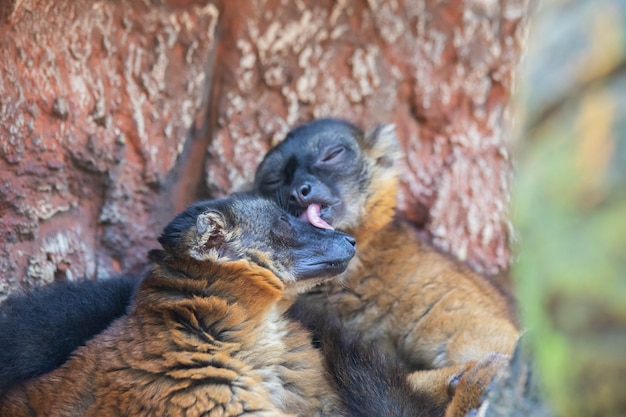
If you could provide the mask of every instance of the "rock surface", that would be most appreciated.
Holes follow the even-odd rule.
[[[509,99],[526,31],[528,0],[414,1],[381,0],[359,1],[248,1],[166,0],[160,1],[24,0],[1,2],[0,13],[0,300],[12,291],[57,280],[102,277],[116,271],[140,268],[160,231],[175,212],[196,199],[222,195],[246,187],[266,150],[280,139],[289,128],[315,117],[331,116],[345,118],[367,129],[378,123],[396,123],[404,151],[400,212],[423,228],[439,247],[466,261],[479,272],[498,273],[510,264],[508,205],[511,168],[509,153],[511,114]]]
[[[56,279],[104,276],[116,271],[135,268],[145,261],[147,248],[153,247],[161,228],[178,207],[179,175],[187,157],[185,150],[205,125],[208,90],[211,80],[205,68],[211,65],[215,31],[219,13],[214,5],[193,4],[179,7],[149,6],[142,2],[133,2],[132,8],[108,1],[69,0],[47,1],[26,0],[17,2],[11,11],[4,5],[2,26],[0,30],[0,91],[3,97],[0,112],[0,274],[1,295],[21,286],[41,285]]]

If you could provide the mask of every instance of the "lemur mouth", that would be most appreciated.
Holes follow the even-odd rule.
[[[325,229],[334,230],[334,228],[321,217],[321,213],[324,208],[320,204],[312,203],[300,214],[299,219],[307,222],[311,224],[316,227]]]
[[[331,278],[344,272],[347,268],[349,260],[335,260],[333,261],[320,262],[309,264],[304,266],[300,273],[300,276],[298,280],[304,280],[314,278],[318,279],[321,278]]]

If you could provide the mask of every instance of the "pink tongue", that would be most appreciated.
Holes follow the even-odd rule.
[[[319,204],[310,204],[300,217],[300,220],[308,222],[314,226],[320,228],[333,230],[335,229],[320,217],[321,208]]]

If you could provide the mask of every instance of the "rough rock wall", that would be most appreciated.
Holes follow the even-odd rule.
[[[5,19],[0,31],[0,217],[0,295],[20,286],[42,284],[52,280],[103,275],[136,267],[146,260],[146,248],[155,247],[155,237],[176,207],[179,165],[183,163],[186,144],[205,120],[209,83],[207,77],[219,11],[212,5],[188,5],[181,7],[152,6],[134,1],[132,9],[117,1],[23,0],[4,13]]]
[[[508,101],[513,84],[512,79],[526,32],[527,0],[419,1],[316,1],[286,2],[284,7],[274,8],[275,1],[242,2],[239,7],[225,8],[221,19],[222,35],[219,45],[219,65],[229,69],[219,72],[214,99],[217,110],[216,126],[207,161],[207,182],[212,191],[226,193],[249,180],[265,151],[296,123],[315,117],[339,115],[366,127],[382,122],[396,123],[405,153],[401,199],[401,213],[431,232],[437,245],[463,259],[482,272],[495,273],[507,267],[510,259],[508,214],[510,162],[508,150],[510,112]]]
[[[122,1],[25,0],[0,3],[0,299],[12,290],[60,279],[91,278],[140,267],[160,230],[173,214],[194,199],[220,195],[245,187],[266,150],[291,127],[314,117],[331,116],[346,118],[368,129],[378,122],[396,123],[405,152],[401,212],[428,231],[437,245],[465,260],[481,272],[496,273],[507,267],[510,260],[508,215],[510,163],[508,149],[510,116],[509,99],[525,33],[528,0],[311,1],[247,0],[212,1],[200,0]]]

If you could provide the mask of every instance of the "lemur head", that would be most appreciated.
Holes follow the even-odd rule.
[[[269,152],[258,167],[255,178],[255,189],[264,196],[273,199],[292,214],[321,227],[333,227],[351,232],[358,226],[366,224],[383,224],[391,220],[396,204],[397,173],[393,165],[399,154],[394,126],[382,125],[365,134],[349,122],[333,119],[320,119],[301,126],[289,132],[284,140]]]
[[[306,287],[342,273],[355,253],[355,240],[342,232],[317,228],[310,224],[299,220],[283,210],[274,202],[250,193],[240,193],[227,198],[196,203],[185,210],[166,226],[159,240],[164,250],[151,252],[151,259],[159,263],[184,262],[191,259],[195,264],[210,263],[215,264],[245,260],[270,271],[287,285],[307,280]]]

